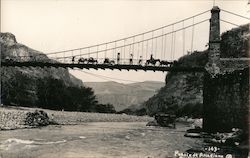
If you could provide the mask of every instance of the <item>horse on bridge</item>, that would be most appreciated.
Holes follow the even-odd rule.
[[[158,61],[160,64],[160,59],[149,59],[147,60],[146,61],[146,65],[147,65],[151,64],[155,66]]]
[[[82,57],[78,59],[78,64],[83,63],[85,63],[89,60],[85,58],[83,58]]]
[[[99,62],[97,60],[92,57],[90,57],[87,61],[88,65],[89,63],[93,64],[97,64]]]
[[[161,62],[160,60],[160,66],[168,66],[169,64],[170,68],[174,63],[175,62],[171,62],[166,60],[162,60]]]
[[[110,58],[105,58],[104,63],[104,64],[113,65],[115,64],[115,61],[113,60],[108,59]]]

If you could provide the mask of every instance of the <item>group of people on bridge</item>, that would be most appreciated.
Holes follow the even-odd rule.
[[[151,65],[155,66],[158,63],[159,66],[172,66],[174,62],[165,60],[156,59],[152,56],[154,55],[152,53],[150,56],[150,59],[146,60],[145,65],[146,66]],[[78,64],[98,64],[98,61],[92,57],[86,58],[80,57],[78,60]],[[108,64],[110,65],[119,64],[117,65],[121,64],[121,54],[119,53],[117,53],[117,56],[116,61],[111,59],[107,58],[104,59],[103,64]],[[129,61],[129,65],[133,65],[133,60],[134,62],[133,56],[134,58],[133,54],[130,54],[130,57],[128,61]],[[143,60],[142,57],[143,56],[140,56],[138,61],[137,65],[142,65]],[[73,65],[76,61],[75,60],[75,56],[74,57],[73,55],[72,60]]]

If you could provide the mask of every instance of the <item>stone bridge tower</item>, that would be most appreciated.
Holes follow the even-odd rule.
[[[203,130],[210,133],[223,132],[230,132],[234,128],[238,128],[242,129],[245,133],[247,138],[248,134],[248,123],[249,83],[249,70],[244,68],[243,69],[236,64],[243,62],[235,58],[239,61],[236,63],[230,61],[233,58],[228,57],[229,60],[225,62],[220,59],[220,52],[221,54],[220,45],[220,10],[218,6],[214,6],[211,12],[210,26],[209,45],[208,58],[208,62],[205,68],[206,70],[204,77],[203,100]]]
[[[220,72],[220,11],[219,7],[215,6],[214,6],[211,11],[210,27],[209,36],[209,44],[208,59],[208,63],[206,66],[206,70],[213,76],[214,76]]]

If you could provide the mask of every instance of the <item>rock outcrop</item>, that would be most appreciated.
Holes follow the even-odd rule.
[[[45,112],[41,110],[37,110],[33,112],[29,112],[25,115],[27,115],[25,121],[25,125],[38,127],[40,126],[44,126],[49,125],[50,121],[49,123],[49,118],[46,112]]]
[[[24,128],[31,128],[35,127],[46,126],[50,124],[57,124],[53,119],[49,118],[48,114],[45,111],[41,110],[27,110],[22,108],[6,107],[7,108],[0,107],[0,130],[10,130]]]
[[[158,93],[149,99],[145,104],[147,111],[148,115],[153,115],[157,113],[169,113],[176,114],[177,117],[186,115],[189,116],[199,117],[201,113],[203,101],[203,95],[202,91],[203,87],[202,80],[203,82],[203,73],[197,73],[199,72],[194,73],[178,72],[169,72],[166,77],[166,86],[160,89]],[[206,51],[202,52],[195,52],[190,55],[186,55],[178,60],[178,64],[184,66],[205,66],[207,59],[207,52]]]
[[[20,98],[24,101],[22,106],[36,106],[37,99],[38,99],[37,95],[38,91],[37,92],[38,79],[42,79],[50,77],[56,79],[63,81],[66,86],[79,87],[83,86],[82,81],[76,78],[69,73],[67,69],[59,68],[54,68],[24,67],[1,67],[1,103],[6,104],[7,97],[11,95],[10,93],[15,93],[15,98],[9,99],[8,104],[15,105],[21,104],[15,99]],[[55,62],[47,57],[46,55],[41,52],[32,49],[22,44],[18,43],[14,35],[10,33],[0,33],[1,55],[1,60],[12,59],[24,61],[46,61]],[[17,87],[22,87],[19,91]]]

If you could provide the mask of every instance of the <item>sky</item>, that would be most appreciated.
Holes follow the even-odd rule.
[[[43,53],[47,53],[69,49],[78,48],[105,42],[111,41],[143,32],[166,25],[207,10],[211,9],[213,5],[213,0],[158,0],[104,0],[100,1],[96,0],[89,1],[85,0],[1,0],[1,32],[12,32],[16,37],[17,41]],[[84,82],[94,82],[107,81],[111,80],[124,83],[139,82],[150,80],[164,82],[166,73],[160,72],[141,71],[113,70],[78,70],[74,69],[69,72]],[[248,0],[215,0],[215,5],[218,5],[222,9],[237,13],[241,15],[249,17],[249,13],[250,9],[248,5]],[[201,50],[205,49],[206,42],[208,41],[208,23],[196,29],[194,39],[194,49]],[[220,14],[222,18],[231,21],[237,24],[243,24],[249,21],[224,14]],[[234,27],[231,25],[221,23],[221,32]],[[181,57],[180,53],[177,57]]]

